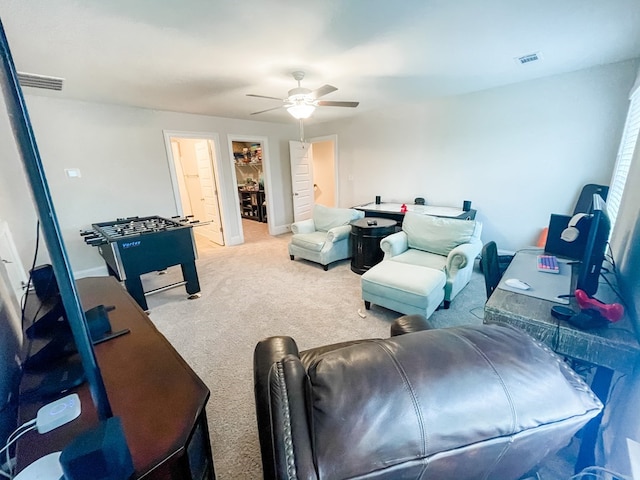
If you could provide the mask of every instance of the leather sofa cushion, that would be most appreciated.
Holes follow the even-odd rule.
[[[319,479],[333,479],[363,476],[367,478],[418,478],[426,471],[431,473],[430,478],[442,478],[440,474],[459,470],[459,478],[492,478],[492,468],[510,469],[503,464],[512,462],[515,473],[527,461],[537,462],[535,455],[558,448],[588,420],[599,412],[601,404],[580,378],[549,350],[522,332],[507,326],[484,325],[422,331],[382,340],[371,340],[328,352],[316,358],[309,368],[310,428]]]
[[[407,235],[408,244],[409,248],[413,248],[441,255],[447,256],[452,249],[464,243],[469,243],[474,234],[476,227],[476,221],[464,220],[423,215],[408,212],[404,218],[402,228]]]

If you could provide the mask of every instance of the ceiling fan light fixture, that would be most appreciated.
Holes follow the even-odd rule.
[[[304,119],[309,118],[315,109],[315,105],[306,104],[296,104],[288,107],[287,110],[294,118],[299,119]]]

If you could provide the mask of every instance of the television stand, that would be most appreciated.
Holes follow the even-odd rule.
[[[129,329],[130,333],[93,346],[114,414],[121,419],[135,469],[133,479],[171,479],[216,480],[205,409],[210,393],[208,388],[157,329],[145,313],[114,277],[83,278],[76,282],[82,306],[86,310],[102,304],[117,307],[108,314],[113,331]],[[62,450],[78,435],[98,424],[98,417],[86,382],[65,393],[78,393],[82,406],[82,414],[76,420],[48,433],[29,432],[17,441],[17,472],[21,471],[38,459],[53,452]],[[41,400],[31,394],[19,403],[18,425],[35,418],[39,408],[52,399]],[[38,308],[39,300],[33,294],[26,305],[26,328]],[[36,373],[25,373],[20,386],[21,392],[28,391]],[[73,361],[77,354],[69,356],[69,361]]]

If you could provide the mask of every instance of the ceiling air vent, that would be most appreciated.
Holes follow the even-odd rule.
[[[526,64],[540,60],[542,60],[542,56],[541,52],[538,52],[534,53],[519,57],[517,57],[514,59],[517,63],[522,65]]]
[[[30,87],[61,91],[62,90],[63,78],[19,72],[18,73],[18,78],[19,82],[22,87]]]

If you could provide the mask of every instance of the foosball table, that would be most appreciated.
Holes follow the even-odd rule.
[[[148,310],[146,296],[168,289],[184,285],[189,298],[198,298],[200,287],[195,262],[197,255],[192,228],[195,222],[185,219],[174,218],[170,219],[158,216],[120,218],[114,221],[93,224],[91,229],[80,231],[86,244],[97,247],[105,262],[108,272],[122,282],[129,293],[144,310]],[[167,285],[145,292],[140,276],[146,273],[165,270],[173,265],[181,265],[183,281]]]

